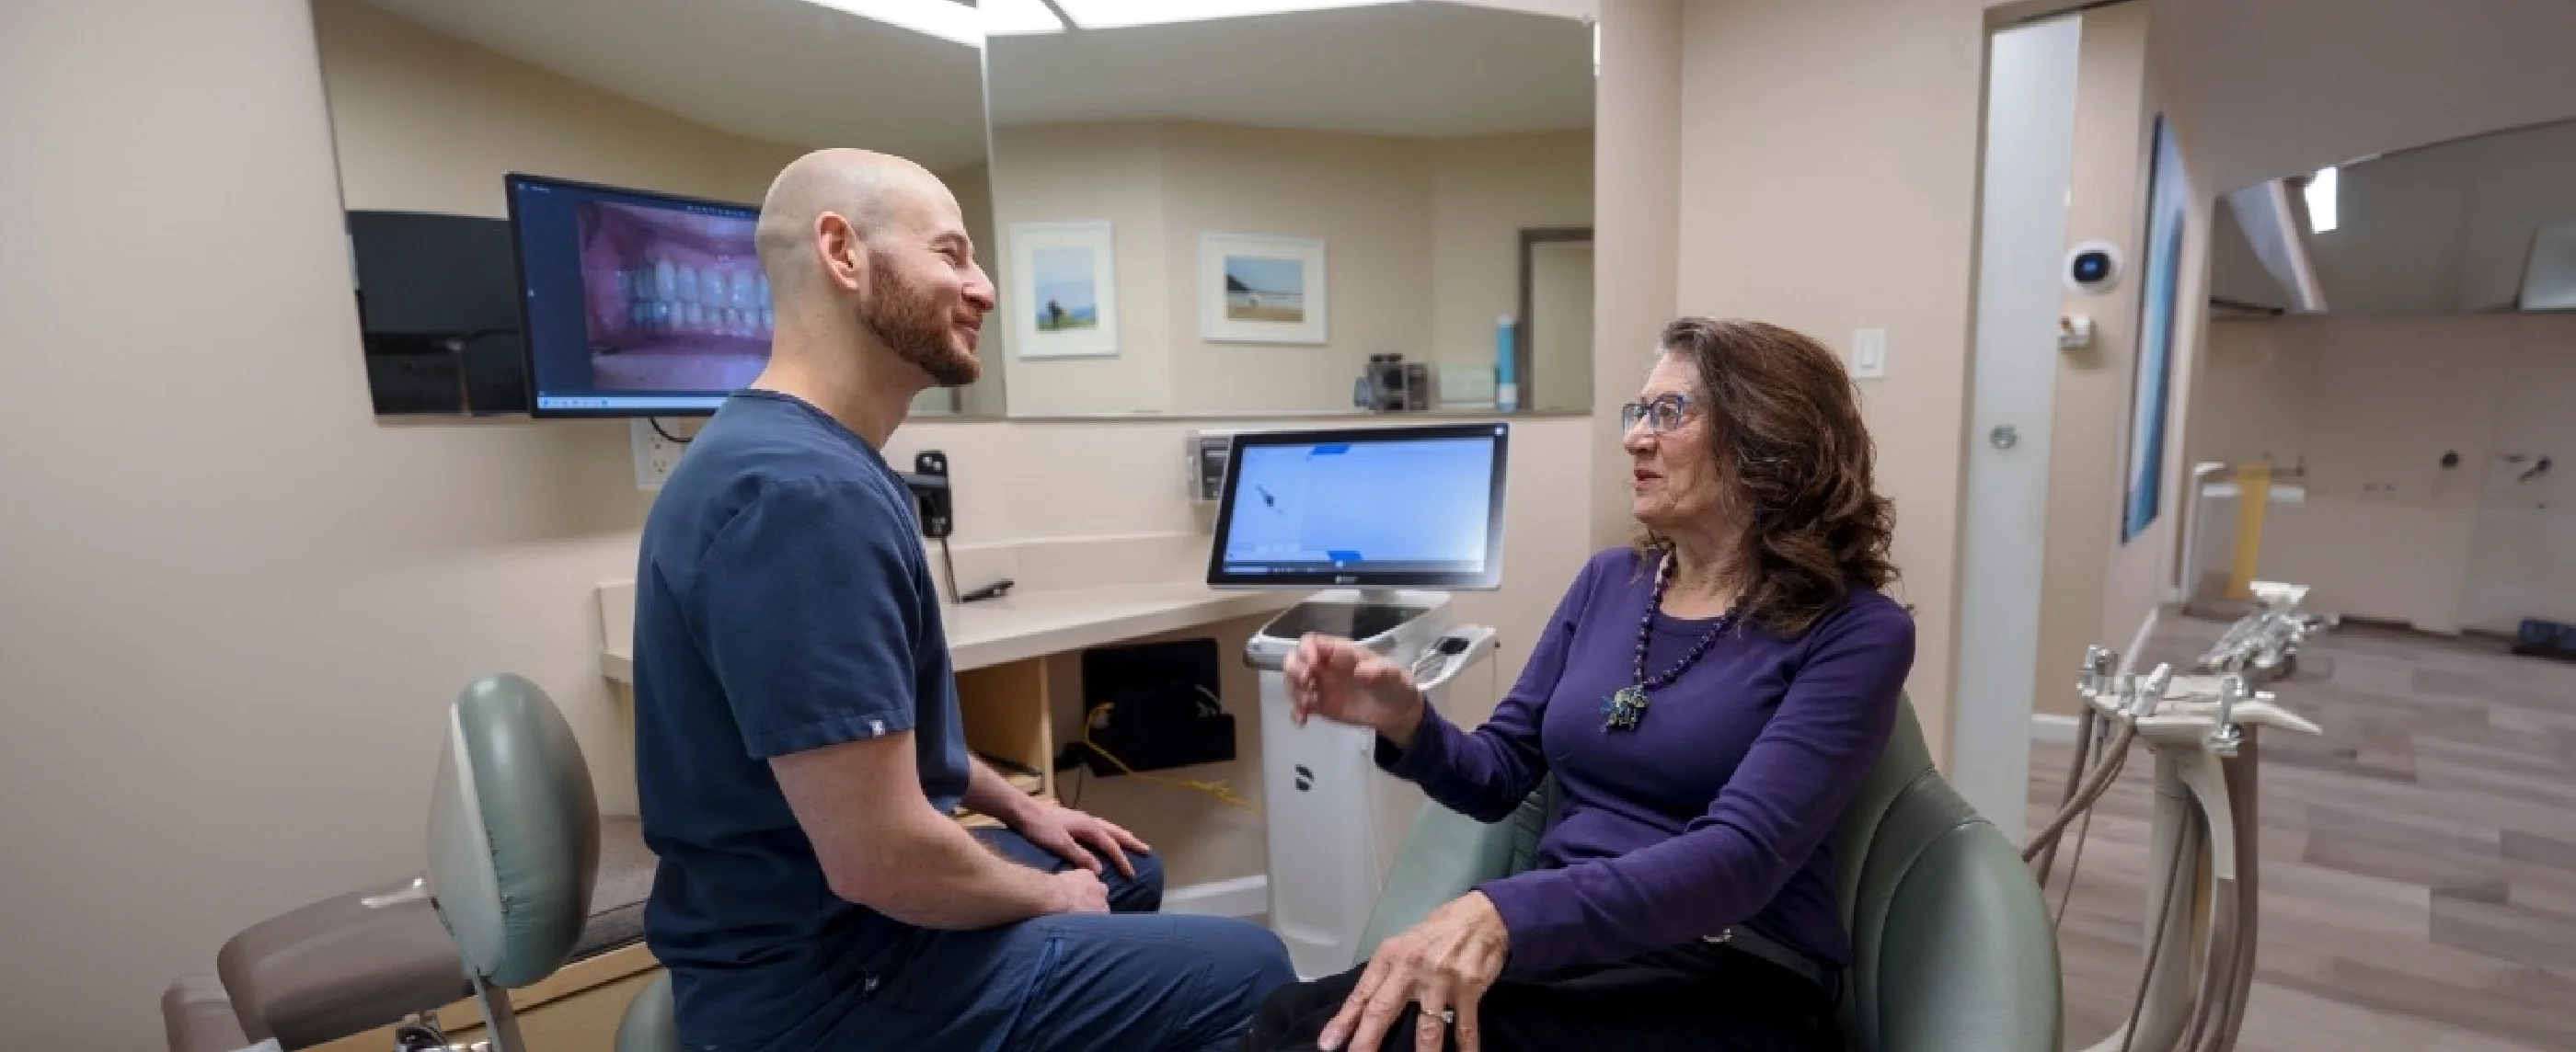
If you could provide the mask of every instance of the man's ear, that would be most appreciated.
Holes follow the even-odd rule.
[[[851,291],[866,288],[869,259],[864,237],[848,219],[836,213],[826,211],[817,216],[815,223],[814,242],[821,273],[827,283]]]

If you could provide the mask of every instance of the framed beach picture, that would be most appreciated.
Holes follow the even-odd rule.
[[[1119,352],[1113,229],[1109,220],[1014,224],[1009,231],[1011,293],[1004,308],[1011,313],[1012,346],[1017,356],[1025,359],[1114,356]]]
[[[1210,341],[1288,344],[1326,344],[1328,303],[1325,242],[1314,238],[1210,232],[1202,232],[1200,250],[1200,294],[1203,338]]]

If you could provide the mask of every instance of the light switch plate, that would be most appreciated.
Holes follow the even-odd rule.
[[[1852,344],[1850,369],[1854,379],[1877,379],[1886,376],[1886,331],[1881,328],[1856,329]]]

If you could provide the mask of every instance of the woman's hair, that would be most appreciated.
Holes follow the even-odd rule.
[[[1831,610],[1855,580],[1875,590],[1895,581],[1899,573],[1891,559],[1892,503],[1873,489],[1874,445],[1859,411],[1856,391],[1838,356],[1807,335],[1761,322],[1684,317],[1664,328],[1659,347],[1692,366],[1704,394],[1692,411],[1707,418],[1720,488],[1719,512],[1735,519],[1741,531],[1744,579],[1740,608],[1745,619],[1795,639]],[[1668,542],[1648,531],[1640,543],[1647,548],[1665,548]]]

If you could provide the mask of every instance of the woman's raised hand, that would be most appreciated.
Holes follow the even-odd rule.
[[[1408,669],[1347,638],[1308,633],[1284,665],[1284,679],[1290,697],[1292,721],[1302,727],[1309,716],[1319,716],[1340,723],[1373,729],[1399,747],[1408,747],[1421,722],[1425,702]]]

